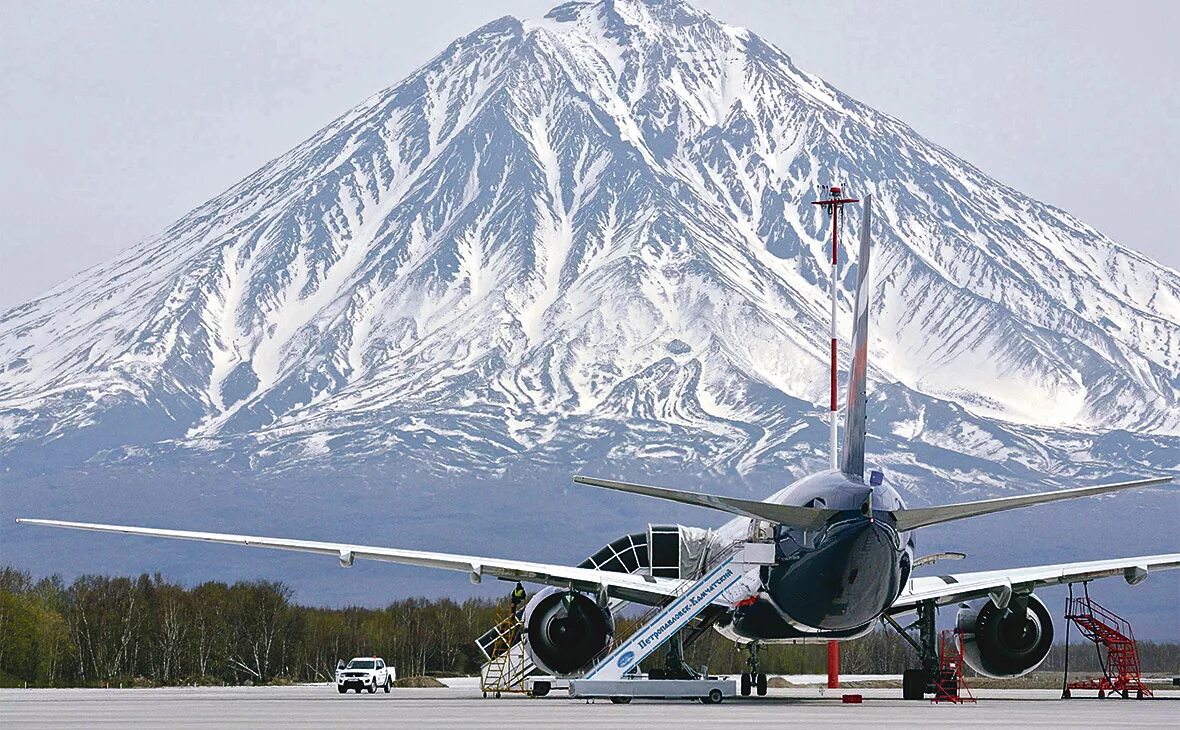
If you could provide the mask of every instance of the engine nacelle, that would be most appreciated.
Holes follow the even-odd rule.
[[[1021,676],[1033,670],[1043,662],[1049,652],[1053,639],[1053,625],[1051,616],[1042,601],[1034,595],[1028,594],[1026,609],[1022,610],[1023,597],[1012,597],[1006,609],[1000,609],[990,598],[976,601],[960,609],[956,617],[956,627],[963,632],[964,659],[970,667],[980,674],[995,678],[1009,678]]]
[[[557,676],[568,676],[589,668],[590,663],[610,645],[614,637],[614,621],[609,609],[600,607],[594,597],[550,587],[535,594],[525,607],[523,616],[525,648],[534,663],[545,672]]]

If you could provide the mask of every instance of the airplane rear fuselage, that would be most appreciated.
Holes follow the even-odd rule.
[[[761,579],[762,590],[735,610],[728,630],[745,639],[791,639],[830,636],[843,638],[861,633],[895,601],[908,578],[913,560],[913,541],[909,534],[896,532],[891,512],[904,506],[897,492],[887,485],[870,487],[835,470],[807,476],[765,500],[779,504],[816,507],[838,510],[820,530],[807,531],[785,526],[775,527],[776,564],[762,570]],[[749,530],[750,520],[736,520],[721,533],[727,537],[744,524]]]

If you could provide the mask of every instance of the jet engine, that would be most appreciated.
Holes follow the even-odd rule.
[[[614,621],[609,609],[600,607],[594,598],[581,593],[550,587],[535,594],[525,607],[523,617],[525,647],[531,659],[543,671],[556,676],[567,676],[585,669],[612,643],[614,635]]]
[[[961,608],[956,617],[956,626],[963,634],[964,659],[977,673],[996,678],[1008,678],[1022,676],[1039,666],[1047,656],[1053,640],[1053,626],[1051,617],[1043,602],[1033,594],[1025,596],[1011,596],[1006,608],[1001,609],[990,599],[975,601]]]

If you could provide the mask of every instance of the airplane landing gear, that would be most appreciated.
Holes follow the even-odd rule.
[[[669,647],[665,659],[663,678],[668,679],[697,679],[701,676],[686,663],[684,656],[684,641],[681,633],[677,633],[669,642]]]
[[[922,668],[918,669],[908,669],[903,672],[902,689],[903,699],[923,699],[925,694],[933,692],[933,679],[939,667],[936,624],[936,605],[932,602],[925,602],[918,605],[917,620],[911,625],[903,627],[891,616],[885,614],[884,619],[917,651]],[[918,641],[914,640],[907,632],[916,627],[918,631]]]
[[[902,689],[903,699],[923,699],[928,677],[927,672],[921,669],[908,669],[903,671],[902,680]]]
[[[748,645],[749,655],[747,662],[750,671],[742,673],[740,680],[740,692],[742,696],[749,696],[752,689],[756,691],[758,696],[765,696],[767,692],[767,675],[758,671],[758,654],[760,646],[758,641],[753,641]]]

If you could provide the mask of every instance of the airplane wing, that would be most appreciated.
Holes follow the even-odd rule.
[[[890,614],[905,613],[915,609],[919,603],[932,600],[939,606],[987,596],[998,590],[1010,589],[1017,591],[1045,586],[1079,582],[1120,575],[1129,583],[1136,584],[1145,579],[1150,572],[1180,568],[1180,553],[1091,561],[1011,569],[912,578],[891,609]]]
[[[646,605],[657,605],[680,588],[683,580],[548,564],[483,557],[348,544],[216,533],[33,519],[17,518],[16,523],[122,534],[199,541],[312,553],[337,557],[343,565],[350,565],[357,558],[449,570],[468,573],[473,580],[487,576],[509,581],[521,581],[594,592],[601,586],[606,588],[609,596]]]

